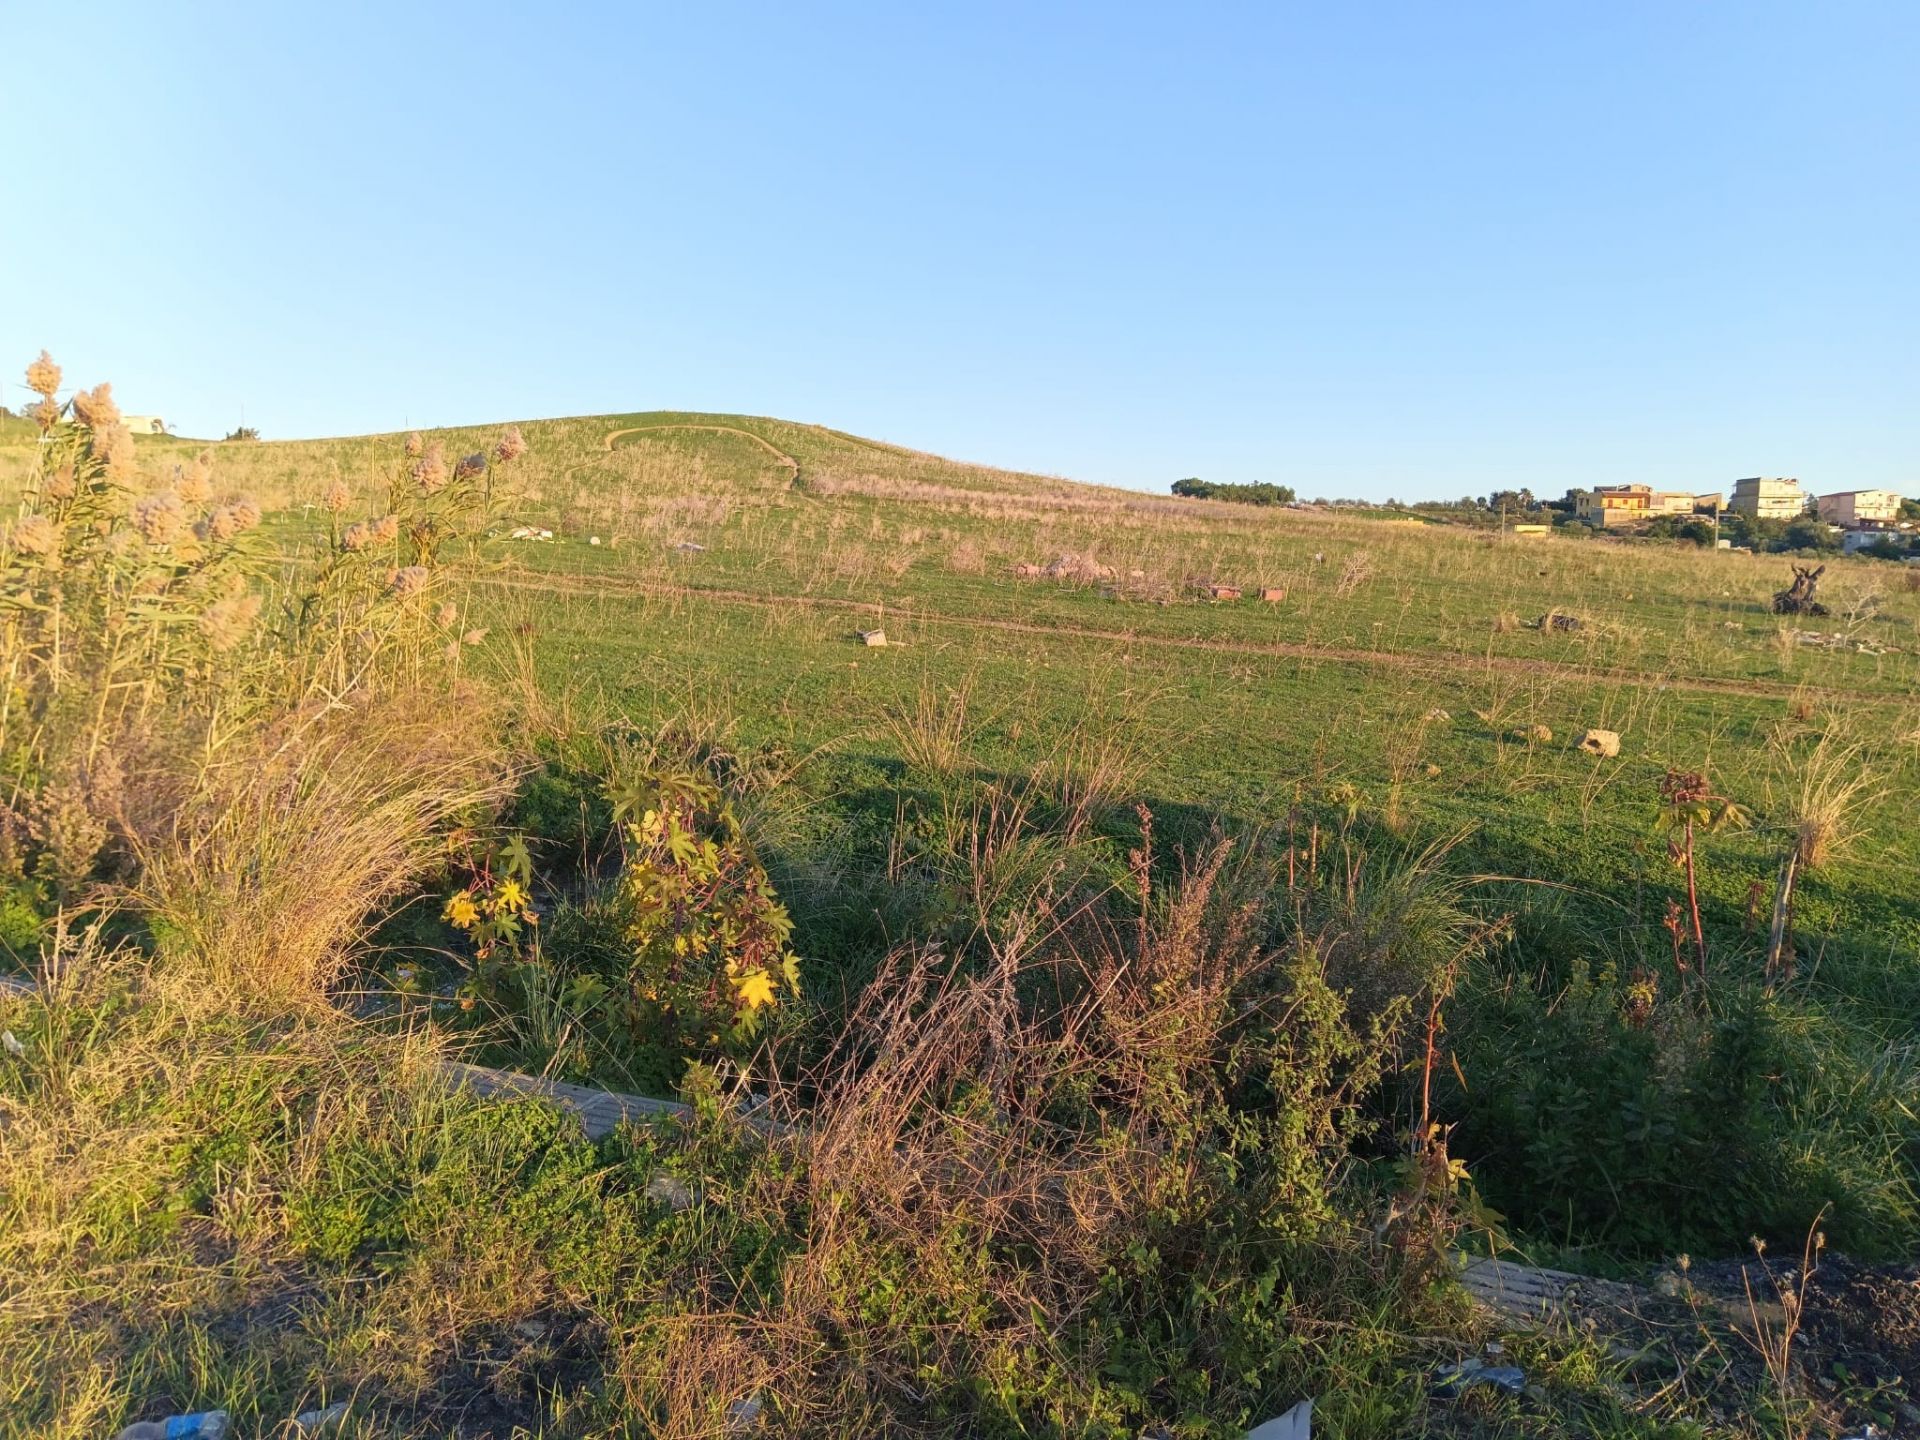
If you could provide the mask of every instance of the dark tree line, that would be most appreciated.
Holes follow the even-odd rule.
[[[1267,506],[1287,504],[1295,501],[1296,493],[1291,487],[1265,482],[1242,483],[1210,482],[1193,476],[1173,482],[1171,489],[1174,495],[1191,498],[1212,499]]]

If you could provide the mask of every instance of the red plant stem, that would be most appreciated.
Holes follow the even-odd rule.
[[[1685,835],[1685,859],[1690,911],[1696,952],[1702,985],[1706,982],[1707,951],[1700,911],[1697,890],[1694,845],[1694,824],[1690,819],[1686,822]]]

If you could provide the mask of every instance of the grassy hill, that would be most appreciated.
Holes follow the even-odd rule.
[[[55,1403],[0,1351],[0,1393],[33,1393],[40,1417],[118,1414],[125,1397],[262,1383],[291,1405],[318,1376],[356,1376],[400,1434],[431,1434],[484,1395],[487,1432],[719,1434],[730,1397],[767,1392],[788,1427],[964,1434],[1218,1434],[1313,1392],[1339,1434],[1685,1434],[1751,1378],[1729,1360],[1712,1385],[1642,1387],[1598,1346],[1528,1348],[1552,1398],[1430,1411],[1427,1347],[1476,1335],[1432,1279],[1431,1254],[1494,1234],[1536,1256],[1626,1274],[1673,1254],[1733,1255],[1755,1234],[1794,1254],[1815,1226],[1857,1257],[1909,1256],[1919,1242],[1920,830],[1920,587],[1888,563],[1833,561],[1818,622],[1773,616],[1781,559],[1180,500],[968,465],[816,427],[749,416],[646,412],[521,423],[530,453],[460,493],[499,500],[489,527],[410,567],[406,524],[374,552],[345,545],[344,526],[422,510],[400,435],[211,446],[214,495],[249,493],[267,510],[243,557],[276,587],[250,680],[230,649],[101,690],[148,712],[179,688],[208,756],[234,734],[272,758],[387,686],[416,709],[330,742],[302,784],[374,787],[433,710],[458,730],[433,765],[500,753],[499,803],[456,809],[378,886],[317,846],[343,824],[241,788],[182,863],[152,831],[110,874],[140,906],[171,884],[197,897],[128,941],[166,960],[195,930],[217,984],[150,985],[124,956],[38,1018],[8,1013],[50,1059],[11,1085],[20,1158],[50,1178],[83,1136],[146,1180],[124,1214],[83,1176],[35,1194],[14,1265],[46,1275],[103,1245],[43,1345],[86,1348],[121,1389]],[[491,1062],[629,1090],[693,1092],[710,1124],[685,1137],[590,1146],[543,1116],[489,1125],[435,1089],[412,1048],[454,1045]],[[155,1264],[177,1222],[199,1237],[198,1304],[243,1269],[259,1311],[301,1315],[299,1342],[233,1342],[246,1311],[184,1320],[214,1379],[189,1384],[145,1322],[118,1331],[91,1308],[125,1263]],[[268,959],[331,884],[345,894],[302,1005],[259,1012],[228,950]],[[730,1076],[809,1128],[770,1147],[721,1123]],[[13,767],[35,793],[27,844],[50,854],[58,771],[37,732]],[[139,438],[137,491],[164,486],[201,444]],[[1788,855],[1796,857],[1787,946],[1768,964],[1773,904]],[[1732,1424],[1747,1435],[1812,1412],[1784,1391]],[[0,432],[0,485],[26,486],[37,447]],[[764,981],[738,1034],[709,1012],[750,974]],[[371,1023],[347,1040],[309,1004],[353,996]],[[201,785],[239,786],[274,763],[201,759]],[[493,426],[428,434],[450,462],[494,443]],[[117,1062],[179,1045],[210,1059],[174,1070]],[[681,1216],[650,1177],[664,1167],[704,1197]],[[167,1106],[172,1150],[132,1138]],[[1618,732],[1617,757],[1577,748],[1588,727]],[[694,983],[691,957],[725,953],[731,967]],[[234,839],[229,812],[277,839]]]

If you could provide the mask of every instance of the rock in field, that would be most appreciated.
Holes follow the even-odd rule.
[[[1605,729],[1591,728],[1582,733],[1577,745],[1581,751],[1602,758],[1615,758],[1620,754],[1621,738],[1617,732]]]

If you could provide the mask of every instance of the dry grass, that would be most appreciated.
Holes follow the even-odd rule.
[[[491,733],[491,706],[480,696],[405,691],[297,713],[232,746],[185,782],[164,823],[141,827],[133,839],[140,866],[135,895],[163,927],[170,956],[226,995],[266,995],[282,1001],[319,999],[350,958],[366,918],[416,879],[437,854],[445,827],[463,818],[480,818],[507,791],[510,776]]]
[[[969,737],[976,724],[971,715],[976,676],[969,672],[952,685],[941,685],[930,675],[923,677],[910,702],[886,707],[881,718],[898,754],[910,765],[930,775],[947,779],[957,774],[970,760]]]
[[[729,1396],[777,1393],[781,1421],[795,1433],[906,1433],[918,1396],[952,1376],[1046,1376],[1063,1406],[1078,1407],[1096,1384],[1087,1356],[1061,1341],[1091,1310],[1146,1227],[1185,1264],[1206,1268],[1201,1215],[1225,1231],[1231,1199],[1206,1161],[1206,1115],[1232,1082],[1231,1036],[1258,1015],[1289,1031],[1284,988],[1267,986],[1275,957],[1261,948],[1255,912],[1235,904],[1222,880],[1231,847],[1221,844],[1197,860],[1163,910],[1133,928],[1017,928],[983,973],[965,978],[938,949],[899,950],[871,985],[835,1051],[799,1084],[776,1091],[775,1108],[807,1123],[776,1143],[795,1157],[733,1203],[750,1213],[807,1215],[805,1245],[785,1263],[778,1285],[752,1315],[720,1300],[677,1316],[629,1352],[631,1402],[654,1410],[657,1435],[712,1435]],[[1315,1216],[1319,1200],[1282,1189],[1263,1193],[1271,1214],[1299,1206],[1299,1224],[1330,1243],[1323,1256],[1353,1274],[1298,1296],[1299,1324],[1353,1324],[1354,1280],[1383,1258],[1348,1249]],[[1304,1175],[1339,1152],[1351,1094],[1342,1082],[1304,1077],[1292,1098]],[[848,1279],[878,1269],[912,1277],[910,1291],[885,1310],[853,1308]],[[1021,1000],[1042,976],[1060,1004],[1038,1008]],[[1196,1364],[1214,1337],[1194,1335]]]
[[[1784,729],[1775,736],[1772,748],[1778,791],[1782,795],[1802,866],[1815,870],[1831,863],[1856,839],[1861,813],[1872,804],[1881,786],[1867,746],[1843,721],[1835,721],[1816,733],[1809,746],[1806,730]]]

